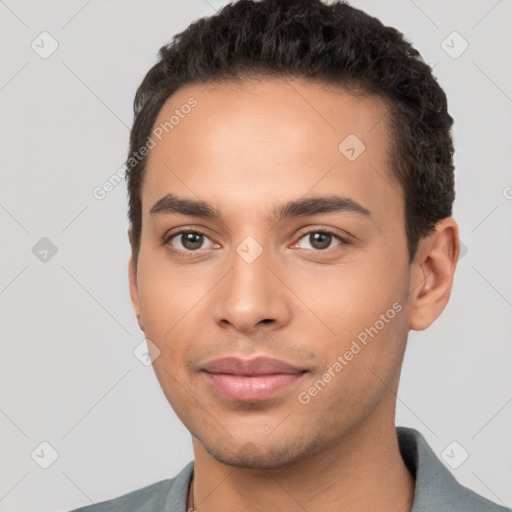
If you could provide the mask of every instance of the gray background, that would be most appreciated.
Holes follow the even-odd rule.
[[[0,219],[2,228],[0,298],[2,312],[0,374],[0,414],[1,442],[0,511],[60,511],[114,497],[177,473],[192,457],[190,437],[169,406],[151,369],[135,358],[133,351],[144,339],[132,312],[127,283],[128,246],[125,184],[119,185],[100,202],[91,193],[121,167],[126,155],[135,89],[156,58],[158,48],[197,17],[213,14],[225,1],[24,1],[0,0],[1,40],[1,176]],[[413,426],[422,432],[438,455],[449,453],[452,466],[469,456],[453,473],[460,482],[496,502],[512,506],[512,386],[510,376],[512,353],[512,237],[512,140],[511,1],[353,1],[355,5],[398,28],[417,46],[447,92],[450,111],[455,119],[457,197],[454,212],[467,253],[460,260],[450,304],[429,330],[410,334],[398,397],[397,425]],[[34,40],[40,52],[52,48],[45,30],[59,43],[56,52],[44,59],[30,46]],[[59,455],[47,469],[39,467],[52,461],[48,442]],[[45,236],[57,247],[57,254],[41,252],[49,248]]]

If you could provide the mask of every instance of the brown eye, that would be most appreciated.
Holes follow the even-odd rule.
[[[343,245],[343,243],[347,243],[346,241],[336,234],[323,230],[318,230],[316,231],[311,231],[303,234],[303,235],[297,243],[298,247],[302,249],[311,249],[322,251],[326,250],[338,245]],[[332,242],[337,240],[338,242],[336,245]],[[307,246],[308,243],[310,247]]]
[[[203,247],[205,240],[210,240],[205,234],[195,231],[181,231],[170,236],[165,242],[166,244],[170,245],[172,249],[178,252],[193,252],[205,247]]]
[[[204,236],[202,234],[194,233],[182,233],[180,240],[182,244],[186,249],[191,250],[199,249],[203,243]]]
[[[309,240],[314,249],[325,249],[329,247],[332,240],[332,235],[325,233],[319,232],[317,233],[313,233],[309,235]]]

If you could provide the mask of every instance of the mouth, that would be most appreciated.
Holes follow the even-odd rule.
[[[261,357],[250,360],[244,360],[233,357],[229,357],[208,362],[202,369],[204,375],[214,390],[225,398],[231,400],[260,402],[271,398],[288,389],[297,383],[307,371],[279,360]]]

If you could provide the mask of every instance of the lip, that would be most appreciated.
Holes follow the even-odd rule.
[[[202,369],[211,386],[224,397],[235,401],[263,401],[271,398],[297,383],[302,377],[306,371],[283,361],[264,357],[260,357],[250,360],[244,360],[234,357],[228,357],[208,362]]]
[[[293,374],[302,373],[304,370],[280,360],[264,357],[259,357],[249,360],[245,360],[234,357],[227,357],[207,362],[202,369],[210,373],[219,374],[225,374],[249,376],[253,376],[275,374]]]

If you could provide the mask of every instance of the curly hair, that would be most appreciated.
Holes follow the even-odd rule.
[[[451,130],[453,119],[448,113],[446,95],[432,74],[432,69],[398,30],[384,25],[377,19],[343,2],[325,4],[318,0],[240,0],[226,5],[215,15],[197,20],[160,49],[158,62],[149,70],[136,92],[128,158],[126,162],[132,253],[136,261],[139,251],[142,225],[141,190],[147,158],[129,158],[145,144],[161,109],[168,98],[179,89],[187,85],[224,81],[237,81],[254,77],[298,77],[351,90],[355,87],[367,93],[379,96],[389,107],[389,128],[392,146],[389,150],[389,167],[403,189],[405,198],[405,227],[410,263],[414,257],[420,239],[434,231],[436,222],[451,215],[454,198],[453,144]]]

